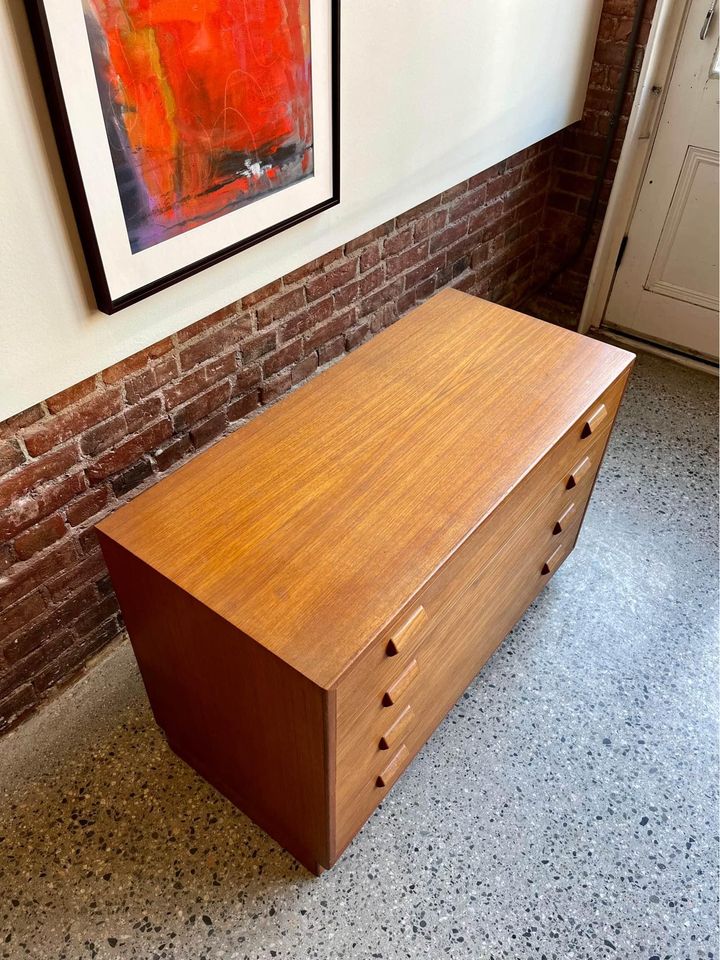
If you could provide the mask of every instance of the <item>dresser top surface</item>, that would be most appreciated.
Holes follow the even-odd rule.
[[[450,289],[432,298],[362,347],[115,512],[98,526],[102,534],[132,553],[320,685],[328,688],[452,553],[633,360],[627,352]]]

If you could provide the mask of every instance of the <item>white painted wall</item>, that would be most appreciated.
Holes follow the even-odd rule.
[[[0,421],[164,337],[570,123],[581,115],[602,0],[346,0],[342,0],[342,201],[339,206],[111,317],[96,311],[51,129],[21,0],[3,0],[0,9],[0,115],[3,119],[0,173]]]

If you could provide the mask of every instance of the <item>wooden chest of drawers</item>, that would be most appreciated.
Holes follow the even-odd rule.
[[[631,354],[455,291],[446,291],[105,520],[98,531],[154,713],[173,749],[313,871],[331,866],[517,620],[572,550],[633,361]]]

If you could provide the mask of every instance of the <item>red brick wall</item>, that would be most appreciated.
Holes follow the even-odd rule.
[[[605,0],[603,8],[583,119],[559,134],[553,164],[553,181],[545,217],[541,257],[537,265],[538,278],[549,277],[576,248],[581,237],[613,110],[638,0]],[[595,252],[625,134],[650,29],[655,0],[647,0],[638,45],[634,57],[632,75],[625,101],[609,168],[604,179],[600,205],[594,221],[591,239],[579,260],[547,288],[524,304],[524,309],[548,319],[575,325],[579,319]]]
[[[122,629],[121,615],[93,532],[96,521],[258,410],[391,323],[420,301],[448,283],[498,301],[516,301],[530,285],[550,179],[553,137],[497,165],[197,323],[0,424],[0,730],[7,729],[35,708],[54,686],[69,679]]]

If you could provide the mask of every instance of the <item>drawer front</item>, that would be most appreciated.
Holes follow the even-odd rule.
[[[576,501],[591,489],[627,380],[626,374],[613,384],[582,416],[547,455],[519,484],[468,539],[461,544],[453,555],[418,593],[394,622],[382,635],[378,643],[383,658],[410,651],[418,644],[429,629],[435,616],[446,607],[495,554],[510,536],[530,515],[551,490],[561,501],[568,487],[576,487]],[[359,710],[364,702],[362,691],[356,690]]]
[[[374,647],[371,655],[358,662],[338,688],[337,790],[337,852],[344,848],[450,708],[570,552],[575,543],[591,488],[590,478],[569,491],[562,484],[547,497],[489,563],[469,579],[461,593],[424,624],[415,643],[391,658],[382,642]]]

